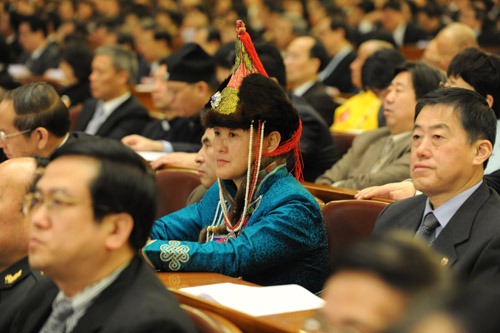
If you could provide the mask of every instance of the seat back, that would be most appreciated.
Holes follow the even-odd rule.
[[[339,200],[329,202],[323,206],[322,210],[327,232],[330,256],[331,263],[333,263],[338,253],[353,243],[370,235],[373,229],[376,220],[381,211],[389,204],[385,202],[366,200]]]
[[[156,218],[158,218],[176,211],[185,207],[186,205],[186,201],[193,190],[201,184],[199,177],[197,174],[196,170],[184,169],[166,169],[156,172],[155,176],[158,188],[158,205]]]
[[[186,312],[195,325],[199,333],[238,333],[242,332],[238,327],[226,319],[215,313],[190,306],[185,304],[181,304],[181,308]]]
[[[340,156],[343,156],[348,150],[351,146],[353,141],[357,134],[351,133],[335,132],[331,132],[332,136],[335,143]]]

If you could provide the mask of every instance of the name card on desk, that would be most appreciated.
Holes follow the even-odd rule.
[[[253,316],[263,316],[284,313],[316,309],[325,305],[323,300],[299,285],[285,285],[261,287],[248,286],[230,283],[220,283],[209,285],[185,288],[179,290],[220,304]]]

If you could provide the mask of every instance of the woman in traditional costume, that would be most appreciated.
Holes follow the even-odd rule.
[[[301,124],[298,114],[280,86],[268,77],[258,57],[242,22],[237,21],[238,39],[236,43],[236,68],[226,88],[212,96],[211,106],[203,116],[204,126],[214,129],[214,153],[217,160],[216,173],[219,179],[207,192],[201,202],[161,218],[155,222],[151,236],[153,240],[143,250],[144,256],[152,266],[161,271],[182,271],[215,272],[237,277],[262,285],[299,284],[314,292],[320,291],[329,271],[329,259],[326,232],[320,209],[312,196],[288,171],[286,165],[287,158],[293,155],[295,159],[295,175],[299,180],[301,176],[301,162],[298,144],[301,133]]]

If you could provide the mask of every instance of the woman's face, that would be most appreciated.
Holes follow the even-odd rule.
[[[219,127],[214,127],[214,152],[216,160],[216,174],[218,178],[233,180],[238,189],[247,171],[248,163],[250,130],[235,129],[231,129]]]

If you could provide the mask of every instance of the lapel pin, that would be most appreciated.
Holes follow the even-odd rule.
[[[441,260],[441,265],[446,266],[448,264],[449,260],[447,257],[443,257]]]

